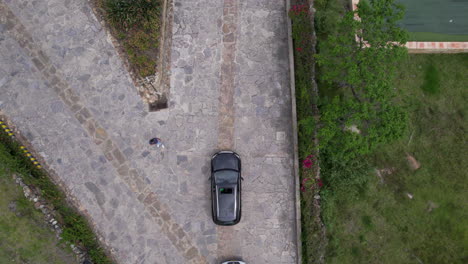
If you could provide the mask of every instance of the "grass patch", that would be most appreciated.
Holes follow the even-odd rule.
[[[63,263],[65,264],[77,262],[69,249],[63,245],[59,244],[54,232],[50,230],[45,223],[43,215],[39,211],[35,210],[31,202],[25,198],[20,187],[15,184],[10,172],[13,168],[7,165],[10,158],[5,149],[0,144],[0,263],[30,263],[47,264],[51,263],[56,264]]]
[[[467,155],[466,132],[468,128],[466,103],[468,96],[466,85],[468,81],[468,54],[454,54],[452,55],[411,55],[401,66],[395,84],[399,92],[401,103],[407,109],[410,119],[410,128],[404,138],[382,148],[369,158],[371,164],[377,168],[396,168],[392,174],[384,176],[384,184],[372,173],[367,174],[368,183],[365,188],[358,189],[352,186],[336,190],[325,202],[324,213],[330,238],[330,242],[326,258],[329,263],[467,263],[466,247],[468,243],[468,217],[466,172],[468,168],[465,158]],[[420,89],[427,80],[427,69],[435,64],[440,77],[439,96],[427,96],[426,92]],[[406,153],[413,155],[421,164],[421,168],[415,171],[411,170],[407,164]],[[408,198],[407,193],[413,195],[413,199]]]
[[[159,50],[159,45],[161,29],[161,12],[162,4],[161,0],[95,0],[97,6],[106,20],[110,27],[111,32],[114,36],[122,45],[123,49],[127,55],[132,68],[140,77],[145,77],[155,74]]]
[[[468,40],[468,35],[460,35],[444,34],[428,32],[410,32],[409,35],[409,41],[414,41],[445,42],[467,42]]]
[[[25,183],[29,185],[33,185],[41,191],[41,196],[49,202],[58,213],[58,221],[62,224],[63,230],[62,237],[62,241],[67,241],[74,244],[80,245],[87,250],[90,258],[94,263],[107,264],[112,262],[99,244],[95,235],[84,217],[80,215],[77,211],[67,204],[65,195],[58,188],[49,178],[45,171],[34,166],[26,156],[24,156],[19,144],[10,137],[2,130],[0,133],[0,170],[4,172],[2,178],[5,178],[6,172],[11,173],[17,173],[21,175]],[[28,207],[27,203],[19,199],[20,208],[24,206]]]
[[[429,64],[426,68],[426,69],[424,77],[424,82],[422,86],[421,85],[422,90],[429,94],[436,94],[439,92],[440,86],[440,75],[438,69],[433,64]]]

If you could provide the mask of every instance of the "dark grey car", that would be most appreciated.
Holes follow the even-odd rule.
[[[214,223],[221,225],[235,225],[240,221],[241,217],[241,161],[239,155],[231,151],[221,151],[212,156],[211,167],[211,185],[212,207],[212,214]]]

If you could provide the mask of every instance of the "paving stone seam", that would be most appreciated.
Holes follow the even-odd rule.
[[[238,30],[239,3],[238,0],[224,0],[223,4],[222,27],[221,78],[218,107],[218,148],[221,150],[232,150],[234,147],[234,121],[235,117],[234,100],[234,89],[236,46],[237,42]],[[218,260],[234,255],[240,255],[240,248],[239,239],[235,237],[235,231],[233,226],[217,226],[217,256]]]
[[[218,110],[219,115],[218,126],[218,145],[219,149],[231,149],[234,145],[234,72],[237,38],[238,0],[224,0],[222,24],[222,44],[221,77],[220,92]]]
[[[138,174],[137,170],[131,167],[129,162],[125,157],[120,149],[112,140],[106,131],[92,115],[81,100],[79,96],[75,94],[55,67],[41,49],[35,42],[24,26],[4,2],[0,0],[0,21],[4,26],[7,33],[9,33],[26,52],[30,57],[32,62],[41,74],[41,78],[53,89],[94,141],[104,154],[106,158],[116,170],[118,175],[136,196],[150,214],[166,236],[180,253],[191,263],[197,264],[206,263],[206,259],[200,253],[199,249],[195,247],[189,238],[187,233],[176,223],[169,213],[168,207],[159,200],[154,192],[150,190],[142,176]]]

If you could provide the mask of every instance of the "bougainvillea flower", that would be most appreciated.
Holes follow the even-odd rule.
[[[303,161],[303,167],[307,168],[311,168],[313,164],[313,162],[309,159],[307,159]]]
[[[323,183],[321,179],[322,178],[318,178],[317,180],[317,184],[320,189],[323,185]]]

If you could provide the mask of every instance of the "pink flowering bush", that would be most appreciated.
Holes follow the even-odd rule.
[[[297,16],[303,14],[308,14],[309,12],[308,6],[305,4],[301,4],[299,5],[293,5],[290,10],[289,13],[291,17],[291,15],[295,15]]]
[[[303,168],[309,169],[314,165],[314,161],[312,160],[313,156],[314,155],[310,155],[305,158],[307,159],[304,159],[303,164]]]
[[[314,155],[308,155],[302,162],[302,166],[303,170],[302,171],[303,179],[301,183],[301,191],[304,192],[307,190],[316,190],[322,187],[323,183],[321,179],[319,178],[314,178],[315,172],[313,169],[314,163],[315,165]]]

